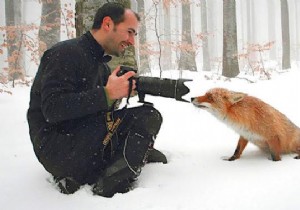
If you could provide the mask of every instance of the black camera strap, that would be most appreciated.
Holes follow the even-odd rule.
[[[115,119],[113,115],[114,112],[113,111],[109,111],[108,113],[107,111],[105,118],[107,130],[107,133],[102,141],[103,145],[103,150],[102,159],[104,159],[105,154],[105,150],[109,145],[110,149],[111,150],[108,150],[110,158],[114,155],[113,142],[111,142],[115,139],[117,142],[118,140],[118,135],[116,135],[116,132],[118,128],[127,114],[127,112],[125,111],[123,116],[122,117],[118,117]],[[122,108],[125,109],[127,108]]]
[[[119,126],[123,119],[119,118],[118,118],[114,120],[112,114],[112,112],[107,112],[106,115],[106,124],[108,132],[103,141],[104,146],[107,146],[110,141],[112,138],[112,137]]]
[[[129,78],[128,82],[129,81],[128,96],[127,97],[126,106],[125,106],[126,108],[129,103],[129,99],[131,95],[131,93],[133,89],[133,78]]]

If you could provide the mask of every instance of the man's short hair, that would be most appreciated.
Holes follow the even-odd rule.
[[[123,22],[125,17],[124,16],[125,10],[126,8],[122,4],[114,2],[108,2],[110,3],[106,3],[101,7],[100,7],[95,15],[93,24],[92,29],[97,29],[101,28],[104,17],[109,16],[113,21],[115,25],[117,25],[122,22]],[[138,14],[134,12],[135,15],[138,21],[140,21],[140,18]]]

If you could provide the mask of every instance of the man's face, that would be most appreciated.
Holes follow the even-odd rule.
[[[124,21],[115,26],[113,23],[113,26],[110,32],[109,32],[106,44],[106,52],[111,55],[120,56],[123,54],[127,46],[134,45],[135,41],[135,37],[137,33],[138,23],[138,21],[134,13],[130,10],[126,10],[124,15],[125,17]]]

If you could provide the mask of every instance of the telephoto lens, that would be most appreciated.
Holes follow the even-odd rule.
[[[138,93],[139,98],[139,102],[145,103],[144,98],[145,100],[145,94],[149,94],[154,96],[158,96],[170,98],[173,98],[179,101],[187,102],[191,102],[182,98],[182,96],[188,93],[189,93],[189,87],[185,86],[184,82],[191,81],[193,80],[188,79],[181,79],[175,80],[163,78],[165,79],[163,79],[155,77],[137,76],[139,77],[135,77],[129,78],[136,80],[136,89],[135,89]],[[137,70],[133,68],[126,66],[122,66],[121,65],[120,70],[117,74],[117,76],[121,76],[126,73],[130,71],[133,71],[137,73]]]
[[[189,93],[189,88],[183,83],[192,80],[184,79],[173,80],[171,79],[164,79],[153,77],[147,77],[139,76],[137,80],[137,86],[136,90],[137,90],[139,95],[145,94],[149,94],[154,96],[158,96],[170,98],[173,98],[179,101],[188,102],[190,102],[182,98],[182,96],[188,93]]]

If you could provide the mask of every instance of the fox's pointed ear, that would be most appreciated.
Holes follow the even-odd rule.
[[[247,94],[239,92],[231,92],[229,99],[229,101],[233,104],[234,104],[242,100],[243,100],[243,99]]]

